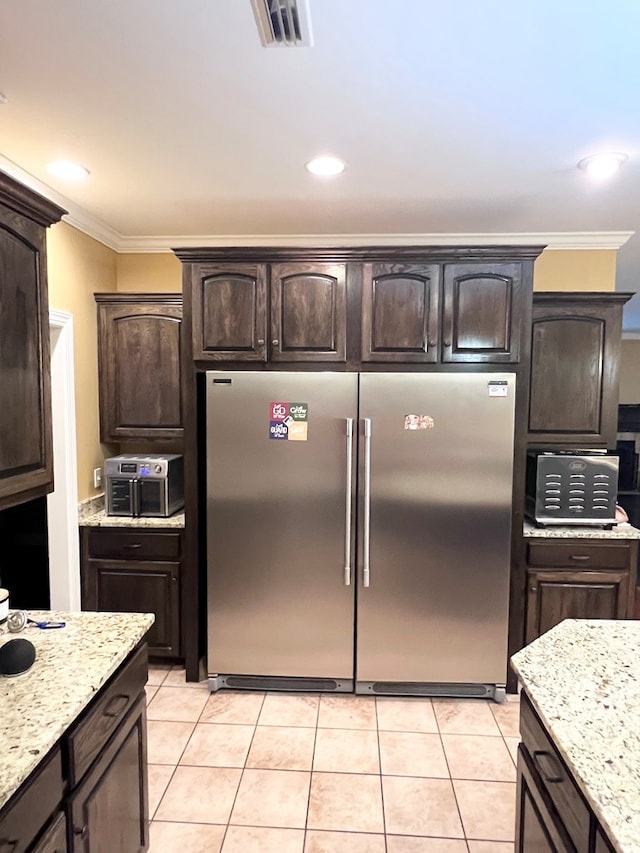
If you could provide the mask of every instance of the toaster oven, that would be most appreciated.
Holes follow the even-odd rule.
[[[153,454],[145,455],[124,454],[104,460],[106,513],[111,516],[168,517],[184,506],[183,489],[183,456],[175,454],[165,455]]]
[[[618,487],[619,458],[604,451],[565,451],[543,452],[529,451],[527,458],[526,497],[526,515],[539,526],[554,525],[599,525],[608,527],[616,523],[615,515]]]

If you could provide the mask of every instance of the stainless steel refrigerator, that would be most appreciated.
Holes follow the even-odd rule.
[[[364,693],[503,697],[506,672],[515,387],[514,373],[373,373],[209,371],[206,376],[208,670],[210,687],[352,691]]]

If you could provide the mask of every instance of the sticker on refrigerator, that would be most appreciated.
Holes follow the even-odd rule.
[[[301,402],[291,402],[278,401],[270,403],[269,438],[274,440],[307,441],[308,437],[308,417],[309,407],[307,403]]]
[[[435,424],[434,419],[428,415],[408,414],[404,416],[404,430],[425,430],[434,428]]]
[[[504,380],[490,380],[488,383],[488,391],[489,397],[508,397],[508,382]]]

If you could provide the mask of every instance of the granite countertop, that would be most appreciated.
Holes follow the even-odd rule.
[[[513,666],[539,715],[596,816],[619,853],[640,853],[640,621],[590,620],[565,620],[512,657]]]
[[[523,526],[523,534],[525,538],[531,537],[542,538],[572,538],[595,539],[640,539],[640,530],[636,528],[627,522],[618,524],[608,531],[600,527],[578,526],[554,526],[542,528],[535,526],[532,522],[525,520]]]
[[[184,512],[177,513],[169,517],[164,518],[160,517],[136,517],[108,516],[103,509],[93,514],[79,518],[79,526],[95,527],[142,528],[185,528],[185,516]]]
[[[153,614],[113,613],[74,613],[30,611],[31,618],[66,621],[65,628],[46,630],[30,627],[17,634],[8,633],[5,627],[0,637],[0,645],[14,638],[23,637],[29,639],[36,647],[36,661],[26,673],[12,678],[0,677],[0,727],[2,748],[0,752],[0,808],[4,805],[60,738],[127,656],[145,635],[155,620]]]

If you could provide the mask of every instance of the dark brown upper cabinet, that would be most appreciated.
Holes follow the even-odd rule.
[[[46,227],[58,221],[65,211],[0,172],[0,510],[53,491],[49,326],[46,251]]]
[[[432,363],[438,361],[439,335],[440,266],[436,265],[378,263],[374,264],[365,263],[363,268],[362,313],[362,361],[407,363],[412,362]]]
[[[173,440],[182,438],[180,363],[180,344],[182,313],[182,297],[178,294],[94,294],[97,304],[100,419],[100,436],[103,443],[145,439]]]
[[[623,307],[633,294],[625,293],[570,292],[546,293],[534,293],[531,348],[531,380],[528,425],[528,440],[530,445],[601,446],[614,447],[616,442],[622,315]]]
[[[267,354],[267,281],[265,264],[247,264],[227,265],[203,264],[193,270],[192,342],[194,359],[220,361],[265,361]]]
[[[517,363],[520,357],[520,320],[523,291],[521,264],[478,264],[445,264],[442,333],[442,362]]]
[[[272,361],[331,361],[344,362],[346,358],[346,268],[344,264],[324,264],[287,263],[270,265],[270,353]]]

